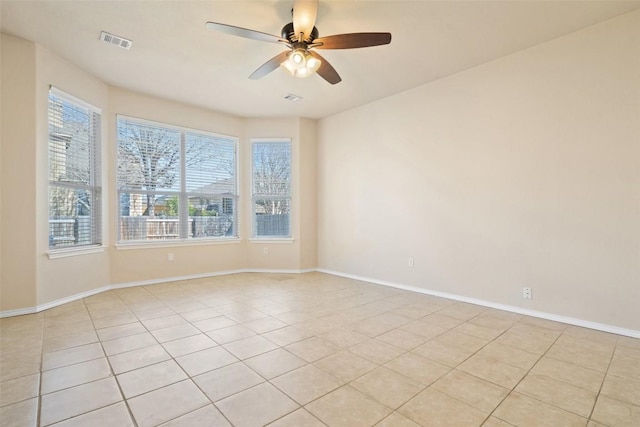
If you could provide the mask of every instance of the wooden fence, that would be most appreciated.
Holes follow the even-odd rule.
[[[290,236],[290,231],[289,214],[258,214],[255,216],[256,226],[256,236]]]
[[[78,216],[76,217],[60,217],[50,218],[49,223],[49,246],[54,247],[71,246],[81,244],[90,244],[92,240],[91,237],[91,218],[88,216]]]
[[[179,220],[175,217],[122,216],[119,223],[121,241],[142,240],[157,240],[176,239],[180,237]],[[69,246],[91,242],[91,219],[87,215],[77,217],[58,217],[49,219],[49,247]],[[189,218],[188,231],[188,237],[194,238],[230,236],[235,234],[234,224],[231,216],[222,215],[220,216],[195,216]],[[290,222],[288,214],[274,215],[256,215],[256,236],[290,236]]]
[[[125,216],[120,218],[120,241],[134,240],[175,239],[180,238],[179,222],[178,218],[172,217],[159,218],[155,217],[138,216],[136,217]],[[195,216],[189,218],[188,229],[188,237],[194,237],[198,238],[207,237],[221,237],[227,235],[232,231],[233,222],[230,216],[221,215],[223,216]]]

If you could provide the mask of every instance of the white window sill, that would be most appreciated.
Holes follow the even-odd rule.
[[[261,238],[250,238],[249,241],[251,243],[258,243],[263,244],[267,243],[272,244],[289,244],[294,242],[294,238],[287,238],[267,237],[263,237]]]
[[[61,258],[78,256],[99,253],[104,252],[106,246],[88,246],[86,247],[78,247],[61,249],[57,249],[51,250],[46,253],[49,259],[56,259]]]
[[[240,243],[240,238],[227,238],[225,239],[180,239],[156,241],[141,241],[121,242],[115,245],[117,250],[132,250],[141,249],[158,248],[175,247],[196,246],[211,245],[234,244]]]

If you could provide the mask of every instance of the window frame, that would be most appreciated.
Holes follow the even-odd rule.
[[[292,221],[294,213],[293,196],[293,188],[294,184],[293,179],[293,143],[291,138],[285,137],[280,138],[250,138],[251,148],[250,168],[251,180],[251,203],[250,207],[251,219],[251,236],[249,240],[256,242],[288,243],[293,242],[293,232]],[[259,195],[255,193],[256,184],[255,179],[255,165],[254,158],[255,148],[257,144],[270,144],[287,145],[289,149],[289,193],[287,196],[275,195],[271,196]],[[289,216],[288,231],[287,235],[258,235],[257,231],[257,219],[255,207],[257,199],[288,199],[289,205]]]
[[[104,222],[102,175],[103,171],[102,164],[102,109],[70,94],[50,84],[47,96],[47,207],[48,214],[47,219],[48,241],[46,253],[50,259],[94,253],[103,251],[105,237],[103,228]],[[89,183],[79,183],[52,180],[51,172],[52,160],[52,127],[51,120],[52,116],[51,105],[53,101],[52,96],[76,108],[91,115],[93,126],[90,131],[88,144],[89,154],[88,159]],[[90,193],[92,202],[89,218],[90,224],[89,243],[52,246],[51,218],[51,192],[54,188],[59,189],[78,190]],[[74,224],[74,229],[79,227]]]
[[[123,248],[181,246],[187,246],[209,244],[232,243],[239,240],[239,202],[240,198],[239,175],[239,138],[214,132],[129,116],[121,114],[116,114],[115,126],[116,144],[115,167],[116,171],[117,223],[117,229],[116,248]],[[233,183],[234,193],[232,197],[236,207],[232,215],[233,219],[233,236],[214,236],[192,237],[189,228],[189,199],[193,197],[211,197],[211,194],[199,192],[187,191],[187,175],[185,155],[186,138],[187,134],[192,134],[226,140],[233,145]],[[151,190],[120,189],[118,183],[119,147],[120,142],[118,128],[121,120],[146,126],[150,126],[179,132],[180,136],[179,147],[180,151],[179,172],[180,187],[177,191],[165,189]],[[179,236],[175,238],[151,239],[131,239],[125,240],[121,238],[122,216],[122,194],[138,194],[142,195],[151,193],[160,196],[174,196],[178,198],[178,222]]]

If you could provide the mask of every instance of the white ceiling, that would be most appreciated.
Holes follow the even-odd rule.
[[[318,76],[298,80],[278,69],[260,80],[249,80],[248,76],[263,63],[283,50],[280,45],[241,38],[204,29],[205,21],[215,21],[279,35],[282,26],[291,21],[292,0],[122,1],[51,0],[47,1],[0,0],[1,31],[37,42],[109,84],[157,96],[246,117],[296,116],[322,118],[406,90],[575,31],[640,7],[640,1],[434,1],[320,0],[316,25],[321,36],[351,32],[374,31],[392,32],[391,45],[352,50],[323,50],[322,54],[339,72],[343,81],[333,87]],[[128,51],[100,42],[98,38],[102,30],[133,40],[133,47]],[[289,92],[301,96],[304,100],[294,103],[283,99]]]

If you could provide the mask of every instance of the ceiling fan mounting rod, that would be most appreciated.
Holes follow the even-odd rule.
[[[302,32],[296,35],[293,22],[284,25],[281,31],[281,37],[287,40],[291,43],[297,42],[306,43],[312,43],[319,35],[318,29],[314,26],[310,34],[307,35],[305,40],[303,38],[305,34]]]

